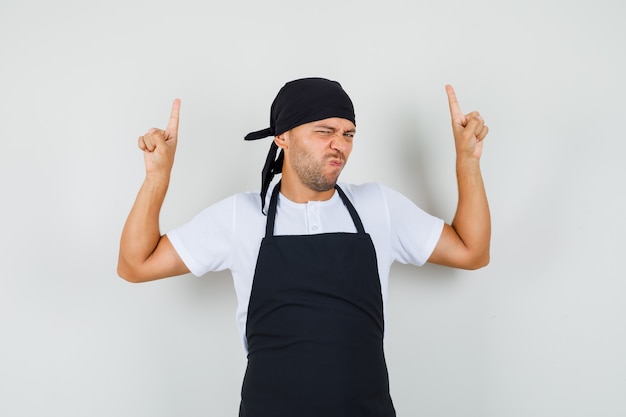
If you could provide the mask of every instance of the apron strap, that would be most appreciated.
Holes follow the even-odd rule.
[[[265,236],[268,237],[273,236],[274,230],[277,203],[281,182],[279,181],[274,188],[270,200],[268,211],[266,226],[266,232]],[[335,185],[335,189],[337,190],[353,221],[358,234],[365,234],[364,226],[356,210],[341,188],[337,185]]]
[[[350,201],[341,188],[336,184],[335,187],[339,194],[344,204],[347,208],[351,216],[357,230],[358,234],[366,234],[361,220],[356,210]]]
[[[281,184],[281,181],[279,181],[274,188],[270,200],[267,217],[266,226],[266,232],[265,237],[273,236],[274,226],[275,222],[277,201],[280,188]]]

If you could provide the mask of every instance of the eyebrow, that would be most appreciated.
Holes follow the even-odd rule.
[[[314,125],[314,128],[321,128],[331,130],[333,131],[342,130],[335,127],[324,125]],[[344,133],[355,133],[356,131],[355,127],[350,129],[346,130],[345,129]]]

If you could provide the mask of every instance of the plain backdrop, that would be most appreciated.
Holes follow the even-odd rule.
[[[0,0],[0,415],[8,417],[131,416],[236,416],[245,361],[234,321],[235,297],[229,272],[180,277],[136,286],[116,277],[119,232],[143,179],[143,160],[135,140],[150,127],[165,127],[173,98],[182,98],[179,149],[161,223],[164,232],[185,222],[203,208],[236,191],[257,189],[269,140],[245,143],[243,135],[268,126],[270,103],[285,81],[317,75],[340,81],[355,102],[358,131],[355,148],[341,180],[358,183],[376,180],[400,191],[428,211],[451,222],[456,207],[455,158],[444,84],[455,86],[463,111],[479,110],[489,126],[482,163],[493,219],[492,260],[487,268],[471,272],[426,265],[422,268],[394,265],[391,276],[386,345],[392,395],[399,416],[540,417],[626,416],[626,282],[623,264],[626,250],[625,141],[626,6],[622,0],[431,1],[297,0],[242,1],[22,1]]]

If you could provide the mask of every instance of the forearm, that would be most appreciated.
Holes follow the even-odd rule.
[[[489,207],[480,167],[480,160],[471,158],[458,158],[456,166],[458,189],[458,205],[454,219],[451,225],[458,235],[466,249],[468,257],[476,268],[486,265],[489,261],[489,256],[491,232],[491,223]]]
[[[149,258],[156,248],[161,237],[159,223],[160,211],[165,197],[169,182],[169,178],[157,175],[147,175],[136,198],[135,202],[130,212],[122,232],[118,265],[118,274],[125,278],[130,275]]]

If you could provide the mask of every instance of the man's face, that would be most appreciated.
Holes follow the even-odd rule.
[[[352,149],[355,132],[355,126],[351,121],[340,118],[330,118],[301,125],[279,136],[283,137],[284,141],[285,163],[283,170],[283,175],[292,172],[297,176],[302,184],[315,191],[321,192],[330,190],[334,187],[341,172],[347,161]]]

